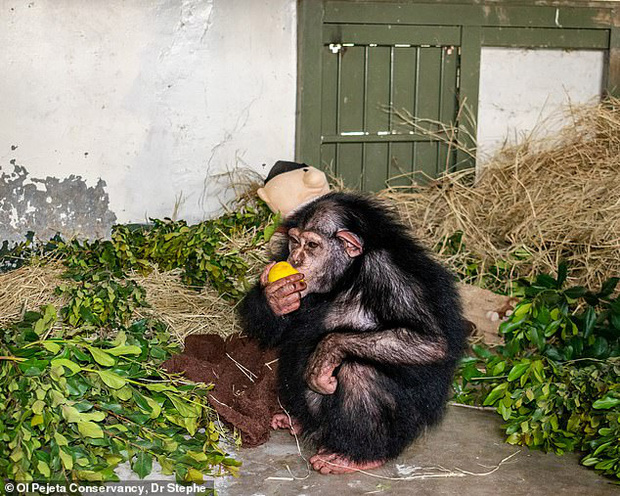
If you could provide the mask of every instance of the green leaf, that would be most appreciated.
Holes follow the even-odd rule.
[[[606,356],[609,348],[607,340],[603,336],[598,336],[595,340],[591,350],[594,357],[598,358]]]
[[[542,287],[550,289],[553,289],[558,287],[557,281],[554,278],[547,274],[539,274],[536,279],[536,284]]]
[[[539,351],[544,351],[545,346],[546,342],[545,343],[544,335],[542,330],[536,327],[530,327],[527,334],[530,340],[536,347]]]
[[[45,461],[41,460],[39,460],[37,464],[37,470],[47,479],[49,479],[51,475],[50,467],[49,466]]]
[[[74,423],[79,422],[84,414],[80,413],[75,407],[68,405],[63,405],[61,409],[62,410],[62,414],[66,421],[70,423]]]
[[[135,473],[142,479],[150,474],[152,470],[152,455],[146,452],[142,451],[135,456],[132,462],[132,468]]]
[[[483,403],[484,406],[493,405],[500,397],[504,396],[505,392],[508,387],[508,383],[502,383],[497,386],[488,394]]]
[[[563,285],[566,280],[568,272],[568,266],[566,262],[565,261],[561,261],[558,266],[557,287],[559,288]]]
[[[555,334],[559,327],[562,321],[560,320],[555,320],[545,327],[544,332],[544,336],[548,338]]]
[[[43,408],[45,407],[45,403],[41,400],[36,400],[32,405],[31,409],[34,414],[39,415],[43,412]]]
[[[132,392],[133,394],[133,398],[136,403],[140,409],[141,409],[147,413],[151,413],[152,409],[149,403],[144,396],[134,389]]]
[[[84,470],[77,470],[77,474],[80,481],[85,481],[96,482],[103,481],[104,477],[103,473],[99,472]]]
[[[147,396],[146,399],[147,402],[150,406],[152,410],[150,417],[152,419],[159,417],[161,413],[162,409],[158,402],[151,398]]]
[[[588,291],[585,287],[581,286],[576,286],[565,290],[564,294],[566,297],[574,299],[579,298],[585,295]]]
[[[187,402],[179,396],[171,393],[165,393],[181,416],[186,417],[199,417],[199,412],[196,406],[191,404]]]
[[[264,230],[264,237],[265,241],[269,241],[275,232],[277,228],[276,224],[272,224],[267,226],[266,226]]]
[[[620,280],[620,278],[616,277],[611,277],[602,284],[601,289],[597,296],[601,297],[605,297],[611,295],[614,291],[617,285]]]
[[[31,419],[30,425],[33,427],[44,423],[44,419],[42,415],[34,415]]]
[[[93,422],[89,421],[81,421],[77,423],[79,432],[85,437],[94,438],[103,438],[103,431],[100,426]]]
[[[586,339],[592,334],[597,318],[595,310],[593,307],[588,307],[583,316],[583,328],[584,336]]]
[[[592,405],[594,409],[609,409],[614,407],[620,404],[620,398],[617,398],[608,396],[595,401]]]
[[[132,399],[132,388],[129,386],[125,386],[115,391],[117,392],[116,393],[115,395],[122,401],[128,401],[131,397]]]
[[[29,377],[41,375],[46,368],[50,365],[48,360],[40,360],[35,358],[31,358],[27,360],[19,363],[18,365],[24,375]]]
[[[150,390],[156,392],[160,392],[171,391],[178,392],[178,390],[174,387],[169,384],[163,383],[148,383],[143,386]]]
[[[611,445],[612,445],[612,441],[609,441],[609,442],[601,444],[592,454],[593,456],[597,456],[598,455],[608,447]]]
[[[108,386],[114,389],[119,389],[126,385],[127,381],[119,375],[113,372],[105,370],[97,370],[96,372],[100,377],[103,382]]]
[[[55,359],[51,361],[51,366],[63,366],[69,369],[73,374],[81,372],[82,369],[80,365],[68,359],[64,358],[58,358],[60,359]]]
[[[107,349],[106,350],[107,353],[115,356],[132,355],[139,355],[142,353],[142,349],[138,346],[132,345],[128,345],[126,346],[117,346],[113,348]]]
[[[88,413],[81,413],[81,419],[87,421],[91,421],[100,422],[104,420],[106,416],[107,415],[103,412],[99,411],[94,411],[96,412]]]
[[[60,433],[59,432],[55,432],[57,433],[54,433],[54,438],[58,446],[68,446],[68,442],[67,438]]]
[[[100,349],[95,347],[88,346],[86,347],[93,357],[97,363],[103,366],[108,367],[114,366],[116,362],[112,356]]]
[[[518,319],[526,315],[529,311],[532,305],[531,303],[521,302],[523,303],[518,304],[514,311],[514,317]]]
[[[125,345],[127,338],[125,331],[121,330],[117,332],[117,334],[113,341],[111,341],[111,344],[115,346],[121,346]]]
[[[581,463],[585,466],[592,466],[597,464],[600,460],[599,460],[596,458],[589,455],[588,455],[581,460]]]
[[[508,375],[508,381],[513,381],[517,379],[523,375],[528,369],[530,367],[530,363],[528,360],[528,362],[517,364],[513,366]]]
[[[46,350],[53,354],[57,354],[61,349],[60,345],[53,341],[43,341],[42,344]]]
[[[59,449],[59,455],[61,459],[62,463],[63,466],[68,470],[72,470],[73,466],[73,458],[72,456],[61,449]]]

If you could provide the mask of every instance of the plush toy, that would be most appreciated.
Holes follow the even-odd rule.
[[[278,161],[273,166],[264,182],[264,187],[258,189],[258,195],[269,207],[274,212],[280,212],[282,217],[286,217],[293,211],[305,203],[329,192],[329,186],[325,174],[321,171],[305,164],[285,161]]]

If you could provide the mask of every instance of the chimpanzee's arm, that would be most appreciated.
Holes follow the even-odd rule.
[[[306,379],[310,387],[316,391],[325,394],[332,394],[335,390],[337,381],[333,374],[334,369],[340,364],[345,357],[354,357],[394,365],[421,365],[433,363],[444,359],[447,354],[447,344],[445,339],[439,336],[426,336],[415,333],[407,329],[394,329],[386,331],[346,333],[332,333],[325,337],[319,344],[309,362],[306,372]]]
[[[336,353],[367,359],[374,361],[400,365],[422,365],[442,360],[446,355],[446,340],[439,336],[424,336],[413,332],[407,329],[394,329],[376,332],[344,333],[335,333],[327,337],[325,345],[327,349],[337,349]]]
[[[279,344],[286,326],[288,319],[286,315],[277,317],[268,305],[264,290],[260,284],[256,284],[247,294],[241,302],[239,308],[239,313],[241,320],[242,327],[247,334],[259,341],[262,346],[267,347],[273,347]]]

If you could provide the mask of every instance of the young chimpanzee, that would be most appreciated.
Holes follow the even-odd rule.
[[[314,469],[324,473],[341,473],[374,468],[399,455],[425,428],[438,422],[442,416],[456,363],[464,349],[465,331],[459,303],[452,276],[428,255],[412,238],[393,212],[377,200],[357,194],[333,193],[321,197],[302,207],[286,220],[289,244],[276,258],[290,263],[301,272],[268,284],[267,275],[273,263],[266,267],[258,283],[242,301],[240,313],[245,332],[267,346],[280,346],[279,393],[284,407],[290,415],[277,413],[272,422],[273,428],[287,428],[317,445],[318,453],[310,459]]]

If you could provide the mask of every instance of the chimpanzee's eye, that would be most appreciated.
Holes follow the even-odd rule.
[[[290,241],[291,243],[295,245],[299,244],[299,242],[296,238],[292,238],[291,236]]]
[[[319,246],[318,243],[314,242],[307,242],[308,246],[310,249],[314,249],[318,247]]]

